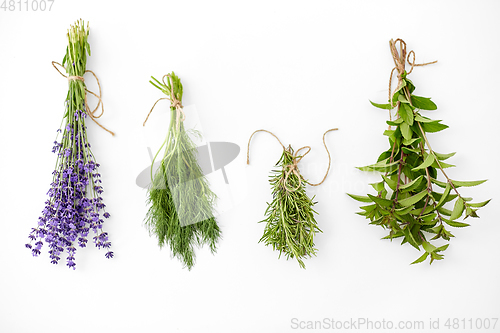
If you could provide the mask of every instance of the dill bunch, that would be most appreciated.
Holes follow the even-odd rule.
[[[273,171],[270,181],[272,188],[272,193],[273,201],[269,203],[265,213],[266,217],[262,222],[266,223],[264,233],[259,242],[263,242],[266,246],[270,245],[276,250],[285,255],[287,259],[294,258],[298,261],[300,267],[305,269],[305,265],[302,259],[305,259],[316,255],[317,250],[314,246],[314,237],[316,233],[321,232],[314,217],[315,212],[313,206],[317,203],[307,196],[305,187],[306,182],[303,177],[298,173],[288,171],[294,164],[294,160],[303,156],[295,156],[292,147],[288,145],[288,148],[284,149],[281,157],[276,165],[278,169]]]
[[[153,77],[151,83],[167,95],[171,103],[171,119],[168,129],[166,139],[153,159],[152,167],[162,148],[164,153],[159,167],[152,178],[152,183],[148,191],[148,197],[147,202],[150,206],[145,221],[150,233],[156,235],[160,248],[168,244],[173,256],[177,258],[190,270],[195,265],[195,246],[208,245],[212,253],[216,252],[217,244],[221,237],[221,231],[213,215],[216,196],[211,190],[208,183],[198,163],[196,146],[185,129],[183,123],[182,99],[183,89],[180,79],[173,72],[163,77],[168,77],[167,82],[161,82]]]

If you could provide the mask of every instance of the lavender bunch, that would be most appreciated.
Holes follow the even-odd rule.
[[[47,193],[49,197],[39,218],[37,227],[33,228],[29,235],[30,242],[26,246],[35,257],[39,255],[45,242],[48,246],[51,263],[57,264],[66,251],[66,265],[70,268],[76,269],[75,256],[77,243],[81,248],[86,247],[90,230],[94,233],[93,242],[97,248],[103,248],[107,250],[105,257],[112,258],[111,243],[108,238],[108,233],[102,230],[103,220],[109,218],[110,214],[105,211],[105,205],[101,196],[103,190],[98,169],[99,165],[96,161],[87,138],[85,120],[89,114],[93,118],[86,104],[86,88],[82,77],[86,70],[87,52],[90,56],[90,47],[87,41],[89,30],[84,26],[84,22],[80,20],[68,30],[69,45],[62,63],[68,74],[69,88],[63,120],[63,130],[59,129],[52,151],[58,155],[50,189]]]

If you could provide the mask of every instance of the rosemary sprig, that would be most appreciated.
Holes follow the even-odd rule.
[[[208,244],[212,252],[215,253],[217,244],[221,237],[221,232],[213,215],[216,196],[210,189],[208,182],[204,176],[197,160],[196,147],[184,127],[178,105],[171,105],[171,119],[166,139],[154,159],[155,160],[164,146],[164,152],[160,166],[152,178],[152,184],[148,191],[148,203],[150,207],[146,217],[146,224],[151,233],[156,235],[160,247],[169,246],[173,256],[182,261],[189,270],[195,265],[195,255],[194,246]],[[161,82],[154,78],[150,82],[168,96],[171,101],[177,100],[180,104],[182,99],[183,89],[180,79],[172,72],[167,82]]]
[[[371,103],[376,107],[389,110],[397,108],[397,118],[386,122],[391,127],[383,133],[389,138],[390,148],[381,154],[377,163],[358,169],[364,171],[377,171],[383,173],[381,182],[372,184],[378,195],[359,196],[349,194],[353,199],[370,204],[360,207],[364,211],[357,213],[371,220],[370,224],[379,225],[391,231],[384,239],[402,238],[402,244],[408,243],[420,251],[422,246],[424,253],[411,264],[420,263],[430,257],[430,263],[444,258],[442,252],[448,248],[449,244],[435,246],[429,241],[441,239],[448,241],[454,236],[447,227],[465,227],[470,225],[456,220],[463,216],[464,220],[470,217],[478,217],[476,211],[487,204],[490,200],[478,203],[472,203],[472,198],[465,197],[458,191],[459,187],[475,186],[483,183],[487,180],[473,181],[458,181],[450,179],[444,169],[454,166],[443,162],[456,153],[441,154],[434,151],[430,145],[427,134],[444,130],[449,127],[438,120],[433,120],[420,114],[422,110],[436,110],[437,106],[431,99],[413,95],[416,86],[406,77],[417,64],[410,60],[411,51],[406,58],[406,45],[401,39],[389,42],[398,73],[399,83],[395,92],[390,95],[388,104]],[[413,68],[408,72],[404,69],[406,60]],[[438,170],[444,177],[446,182],[438,181]],[[396,42],[400,42],[400,53],[396,48]],[[454,201],[453,208],[447,209],[445,205],[451,205]],[[444,188],[441,193],[434,186]],[[426,240],[429,234],[434,237],[430,240]]]
[[[259,242],[263,242],[266,246],[270,245],[276,250],[285,255],[287,259],[292,258],[296,258],[301,268],[306,268],[303,260],[316,255],[316,249],[314,243],[314,237],[316,233],[321,232],[314,217],[315,212],[313,208],[315,201],[307,196],[305,188],[306,182],[300,174],[287,172],[294,162],[294,151],[290,145],[288,148],[283,150],[283,154],[277,163],[278,169],[273,171],[270,181],[272,188],[272,194],[273,198],[272,202],[268,204],[265,214],[268,217],[262,221],[266,223],[264,234]]]

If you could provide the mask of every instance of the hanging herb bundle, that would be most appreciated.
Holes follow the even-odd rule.
[[[151,170],[152,183],[148,191],[148,203],[150,207],[146,217],[146,224],[151,233],[156,235],[160,247],[169,246],[173,256],[179,258],[190,271],[195,263],[195,256],[194,245],[201,246],[207,243],[212,253],[216,253],[216,246],[221,237],[221,231],[213,215],[216,196],[210,189],[209,185],[198,163],[196,146],[183,126],[184,116],[182,104],[183,87],[180,80],[173,72],[164,76],[161,82],[153,77],[151,83],[169,97],[159,99],[151,109],[150,113],[159,101],[165,99],[170,100],[171,118],[166,138],[153,160]],[[153,163],[164,146],[164,153],[159,167],[153,177]],[[166,83],[164,78],[169,77]]]
[[[270,178],[273,199],[265,211],[266,218],[262,222],[266,223],[264,233],[259,242],[272,246],[274,250],[280,251],[279,258],[283,253],[287,259],[294,258],[298,261],[300,267],[305,269],[305,265],[303,260],[316,255],[317,250],[314,243],[314,236],[321,231],[313,215],[318,213],[312,208],[316,203],[306,193],[306,183],[312,186],[318,186],[324,182],[329,172],[331,160],[329,152],[325,142],[326,133],[338,129],[331,129],[323,134],[323,141],[329,160],[327,171],[322,181],[316,184],[312,184],[305,180],[298,170],[298,163],[310,152],[311,148],[306,146],[294,151],[290,145],[286,148],[274,134],[266,130],[257,130],[250,137],[247,150],[247,164],[249,164],[249,150],[251,140],[254,134],[261,131],[266,132],[274,136],[282,146],[283,152],[276,165],[278,169],[274,170]],[[302,150],[306,151],[301,155]]]
[[[376,195],[361,196],[349,194],[352,198],[369,204],[361,207],[363,211],[358,213],[370,220],[370,224],[382,226],[390,231],[384,239],[402,238],[402,244],[408,243],[420,251],[423,247],[424,253],[411,264],[420,263],[430,257],[430,263],[444,258],[443,251],[447,249],[449,244],[438,246],[431,243],[431,241],[441,239],[448,241],[453,237],[449,227],[465,227],[470,225],[459,220],[461,218],[478,217],[476,211],[487,204],[490,200],[473,204],[472,198],[464,197],[457,188],[480,185],[486,180],[474,181],[459,181],[450,179],[445,170],[453,165],[443,162],[456,153],[443,154],[435,152],[431,147],[427,135],[448,128],[438,120],[434,120],[422,115],[421,111],[436,110],[437,106],[430,99],[414,95],[415,86],[408,78],[414,67],[436,63],[415,64],[415,54],[412,50],[406,56],[406,45],[403,40],[390,41],[390,47],[398,77],[398,85],[393,94],[389,83],[389,103],[383,104],[371,103],[378,108],[392,110],[397,109],[396,119],[387,121],[389,128],[384,134],[389,137],[390,148],[381,154],[376,163],[359,169],[363,171],[375,171],[383,173],[381,182],[371,184],[377,193]],[[406,73],[405,66],[406,60],[412,68]],[[445,181],[438,180],[438,173],[441,173]],[[399,54],[396,46],[399,42]]]
[[[95,119],[103,115],[95,116],[95,112],[102,104],[100,96],[87,90],[83,77],[86,72],[92,73],[97,80],[93,72],[86,70],[87,53],[90,57],[90,47],[88,41],[89,27],[85,28],[84,22],[80,20],[70,28],[67,35],[69,43],[62,64],[53,62],[54,67],[59,71],[55,65],[64,66],[68,75],[60,74],[68,78],[69,89],[65,104],[66,105],[62,123],[63,127],[59,130],[52,152],[57,154],[57,159],[50,190],[48,192],[49,199],[45,203],[45,207],[36,227],[29,234],[30,243],[26,244],[27,249],[31,249],[33,256],[39,256],[44,242],[48,245],[50,258],[53,264],[58,264],[63,252],[67,252],[66,265],[70,268],[76,269],[75,256],[77,243],[82,249],[87,243],[87,238],[91,229],[94,234],[93,241],[96,247],[106,249],[105,258],[113,258],[113,253],[110,249],[111,243],[108,239],[108,233],[102,230],[103,220],[110,217],[109,213],[105,212],[105,205],[101,196],[103,190],[98,169],[99,165],[96,161],[88,141],[85,120],[88,116],[97,123]],[[89,108],[86,93],[91,93],[98,98],[99,102],[97,106],[92,112]],[[59,135],[63,136],[58,142]]]

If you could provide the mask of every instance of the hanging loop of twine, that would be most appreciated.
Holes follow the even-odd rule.
[[[322,184],[326,179],[328,175],[331,165],[331,156],[325,141],[326,134],[330,133],[329,132],[338,130],[338,128],[334,128],[327,130],[323,135],[323,144],[327,153],[328,157],[328,165],[327,170],[323,178],[319,183],[313,184],[308,182],[309,185],[314,186],[318,186]]]
[[[403,81],[403,77],[411,73],[416,66],[425,66],[431,64],[437,63],[437,60],[430,62],[418,64],[415,63],[415,53],[412,49],[407,55],[406,50],[406,43],[401,39],[396,39],[395,41],[391,39],[390,42],[390,48],[391,52],[395,65],[395,66],[391,71],[389,83],[389,100],[392,107],[392,95],[393,97],[392,88],[392,79],[394,71],[397,70],[398,85],[395,90],[396,91],[400,88]],[[409,71],[405,75],[405,68],[406,60],[411,67]],[[399,41],[399,54],[396,45]],[[410,56],[413,56],[413,60],[410,62]]]
[[[298,164],[311,150],[311,146],[305,146],[300,148],[296,151],[293,156],[293,163],[285,166],[286,170],[284,181],[284,187],[287,191],[292,192],[297,190],[301,187],[302,183],[302,177],[300,173],[298,168]],[[315,184],[305,181],[308,184],[312,186],[318,186],[322,184],[326,179],[328,175],[331,165],[331,157],[330,153],[326,144],[325,138],[326,134],[332,131],[338,130],[338,128],[333,128],[326,131],[323,135],[323,143],[328,155],[328,165],[327,170],[323,178],[319,183]],[[258,132],[266,132],[270,134],[275,137],[284,150],[286,150],[285,146],[281,142],[277,136],[271,132],[263,129],[261,129],[253,132],[249,139],[247,147],[247,164],[249,164],[249,153],[251,140],[254,135]],[[295,189],[290,189],[287,185],[287,181],[291,173],[293,173],[298,177],[299,181],[298,185]],[[299,152],[304,149],[308,149],[304,154],[300,155]]]
[[[85,86],[85,92],[86,92],[84,101],[85,105],[85,111],[88,116],[100,127],[109,133],[114,136],[114,132],[109,130],[99,123],[96,119],[101,117],[104,113],[104,105],[101,96],[101,88],[99,80],[94,72],[90,70],[86,70],[85,73],[91,73],[94,77],[98,85],[99,93],[97,94],[89,90]],[[64,77],[69,81],[77,80],[81,81],[85,83],[84,77],[80,76],[68,76],[62,73],[56,65],[61,66],[59,67],[65,68],[60,63],[53,61],[52,62],[53,67]],[[98,103],[94,110],[90,110],[90,108],[88,105],[87,94],[89,93],[93,95],[98,99]],[[98,115],[95,114],[99,107],[101,107],[101,113]]]
[[[168,77],[170,81],[170,86],[169,97],[159,98],[154,104],[147,116],[143,124],[144,127],[149,117],[158,102],[162,100],[169,100],[171,104],[170,107],[176,110],[176,130],[179,130],[180,122],[183,122],[185,119],[185,114],[183,110],[183,106],[181,102],[176,97],[173,91],[173,83],[172,78],[170,74],[167,74],[162,77],[162,81],[166,87],[167,85],[165,82],[165,77]]]

